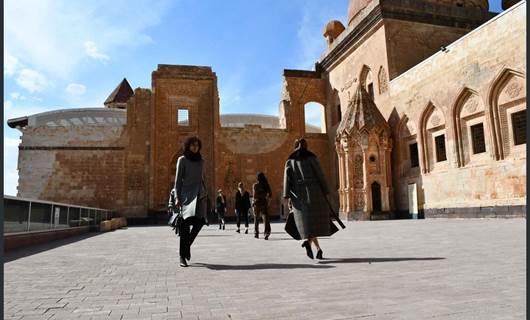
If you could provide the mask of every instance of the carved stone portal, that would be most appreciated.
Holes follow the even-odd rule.
[[[392,212],[391,203],[391,196],[392,184],[391,177],[386,175],[390,170],[390,158],[391,145],[390,128],[386,120],[380,112],[369,94],[360,84],[350,102],[344,117],[337,129],[336,146],[339,159],[339,179],[341,194],[341,216],[348,219],[368,220],[381,213],[388,213]]]

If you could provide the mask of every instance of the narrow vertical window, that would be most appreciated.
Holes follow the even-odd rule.
[[[524,110],[511,114],[512,122],[513,134],[514,140],[514,144],[517,145],[526,144],[526,110]]]
[[[436,137],[435,136],[436,154],[437,162],[439,162],[447,160],[446,156],[445,139],[445,135],[440,135]]]
[[[367,86],[367,90],[371,97],[374,98],[374,90],[373,83],[369,83]]]
[[[413,143],[409,145],[409,149],[411,165],[411,168],[418,167],[419,165],[419,160],[418,145],[417,143]]]
[[[186,109],[178,109],[177,118],[177,122],[179,126],[189,126],[189,111]]]
[[[342,119],[341,106],[339,103],[337,106],[338,122],[341,122]]]
[[[471,126],[472,146],[473,150],[473,154],[476,154],[486,152],[486,150],[484,132],[483,124],[481,123]]]

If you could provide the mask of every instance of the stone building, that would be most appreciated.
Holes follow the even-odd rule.
[[[280,194],[285,160],[292,149],[294,138],[305,136],[311,149],[318,155],[333,193],[332,198],[342,217],[349,219],[366,219],[408,217],[423,214],[427,217],[462,217],[525,216],[526,180],[526,1],[503,1],[505,11],[498,15],[489,12],[488,0],[350,0],[347,24],[334,19],[326,25],[323,33],[327,47],[312,71],[285,70],[279,117],[248,115],[220,115],[216,75],[210,67],[161,65],[152,74],[152,88],[132,90],[124,79],[105,102],[106,108],[60,110],[9,120],[7,124],[23,132],[19,152],[19,196],[80,204],[114,209],[129,217],[141,217],[164,210],[183,139],[196,134],[202,139],[210,194],[220,187],[230,196],[240,180],[250,187],[258,171],[266,172],[273,190],[272,213],[278,216],[282,211]],[[315,102],[321,105],[325,124],[320,128],[306,126],[305,105]]]

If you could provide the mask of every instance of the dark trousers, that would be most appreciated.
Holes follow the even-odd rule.
[[[245,221],[245,226],[248,230],[249,221],[248,216],[248,210],[244,211],[236,210],[236,219],[237,227],[239,230],[241,221],[243,218]]]
[[[190,257],[190,248],[196,237],[203,226],[205,224],[204,219],[195,217],[190,217],[185,219],[180,226],[179,232],[180,234],[180,246],[179,253],[182,258]],[[191,232],[190,227],[192,227]]]
[[[225,219],[224,221],[225,214],[225,210],[217,210],[218,221],[220,228],[224,225],[225,225]]]
[[[254,223],[255,229],[254,231],[255,235],[259,235],[259,221],[261,217],[263,219],[263,223],[265,227],[264,234],[265,236],[269,236],[271,233],[271,228],[269,219],[268,214],[267,206],[255,206],[254,209],[255,220]]]

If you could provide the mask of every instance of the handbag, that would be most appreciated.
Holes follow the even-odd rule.
[[[294,218],[294,214],[292,210],[290,210],[289,214],[288,214],[284,230],[294,239],[297,240],[301,240],[301,237],[298,231]]]
[[[175,209],[172,209],[172,215],[169,220],[168,222],[168,226],[169,224],[178,236],[179,228],[183,221],[183,217],[179,208]]]

